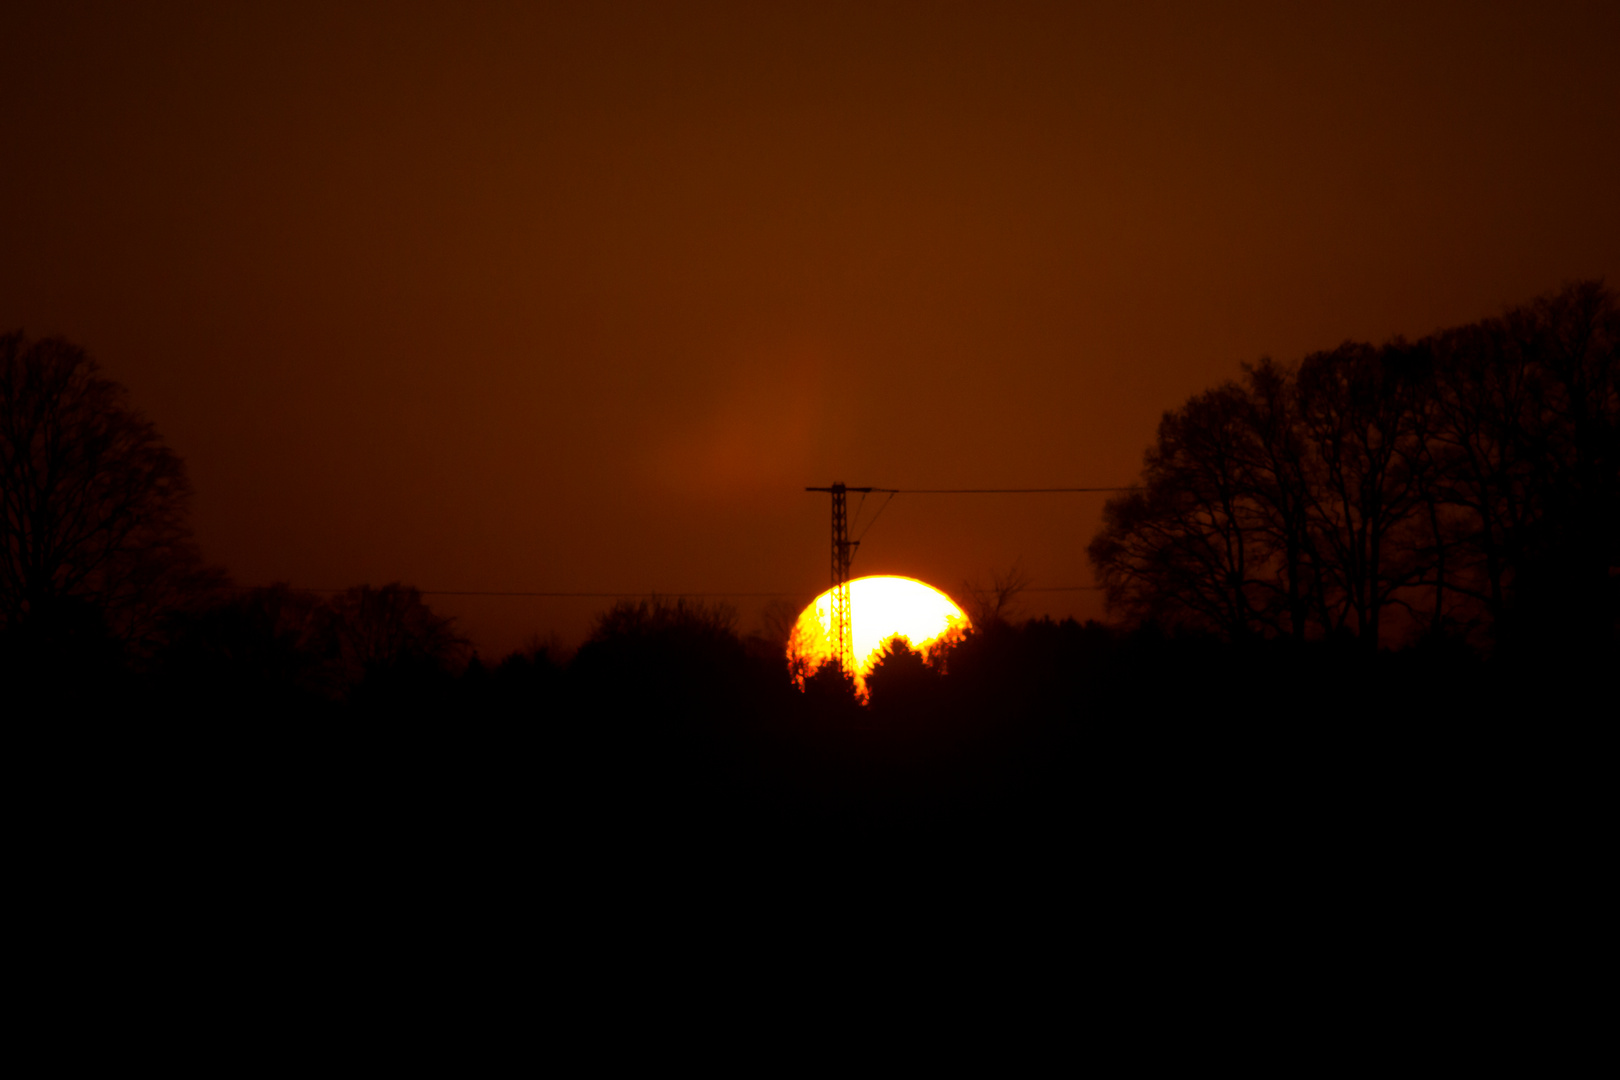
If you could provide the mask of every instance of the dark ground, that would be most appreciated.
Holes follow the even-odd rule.
[[[319,891],[343,882],[418,896],[444,889],[501,903],[584,902],[599,889],[676,898],[742,883],[872,890],[883,884],[938,879],[959,898],[981,893],[1174,906],[1188,898],[1382,895],[1474,880],[1481,892],[1586,873],[1598,824],[1611,818],[1612,687],[1598,657],[1490,662],[1459,646],[1367,655],[1350,643],[1232,645],[1034,621],[974,635],[954,652],[943,675],[902,653],[872,677],[872,702],[860,706],[828,678],[796,690],[774,656],[721,631],[669,629],[590,643],[564,669],[542,654],[464,673],[376,672],[345,702],[216,683],[129,679],[113,698],[14,715],[14,769],[29,828],[49,859],[87,871],[109,892],[156,889],[185,878],[206,892]]]

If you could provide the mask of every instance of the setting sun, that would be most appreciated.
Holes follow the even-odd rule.
[[[850,581],[851,630],[857,688],[864,694],[866,677],[883,645],[897,635],[904,637],[913,648],[924,651],[948,634],[966,629],[971,624],[963,611],[945,593],[916,579],[886,575],[856,578]],[[833,657],[830,635],[832,593],[830,589],[816,598],[800,615],[788,643],[788,657],[805,663],[805,674],[812,673]]]

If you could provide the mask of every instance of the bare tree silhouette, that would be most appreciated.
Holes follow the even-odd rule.
[[[969,617],[974,626],[986,628],[1007,622],[1016,612],[1019,598],[1030,586],[1031,580],[1020,559],[1005,571],[993,572],[988,586],[963,580],[963,591],[969,599]]]
[[[1413,540],[1424,482],[1421,477],[1427,462],[1418,421],[1430,389],[1413,362],[1412,350],[1399,341],[1380,348],[1348,342],[1332,352],[1314,354],[1303,361],[1296,376],[1301,422],[1307,445],[1309,507],[1323,573],[1332,583],[1329,617],[1334,628],[1350,628],[1367,647],[1377,647],[1383,614],[1401,590],[1424,580],[1427,569]]]
[[[203,567],[186,521],[190,490],[181,460],[165,445],[153,426],[130,407],[125,389],[104,377],[83,350],[58,338],[30,341],[19,332],[0,336],[0,627],[33,636],[50,636],[62,621],[96,620],[123,646],[140,646],[156,631],[163,611],[184,596],[218,579]]]
[[[1262,512],[1253,496],[1249,467],[1258,459],[1249,425],[1252,411],[1242,388],[1230,383],[1192,398],[1182,409],[1164,414],[1155,445],[1146,454],[1141,487],[1105,503],[1104,526],[1089,548],[1110,605],[1140,618],[1173,624],[1188,623],[1221,631],[1238,639],[1256,630],[1264,600],[1258,580],[1265,566],[1266,540]]]
[[[1089,551],[1112,608],[1135,621],[1193,625],[1228,637],[1351,633],[1369,650],[1386,642],[1386,615],[1404,611],[1408,629],[1439,636],[1486,625],[1530,643],[1553,632],[1596,641],[1612,637],[1620,590],[1620,305],[1600,282],[1581,282],[1481,323],[1446,331],[1412,345],[1398,339],[1380,347],[1350,342],[1289,367],[1265,361],[1164,415],[1138,489],[1110,501]]]
[[[1557,623],[1588,635],[1612,632],[1617,570],[1620,566],[1620,300],[1599,282],[1580,282],[1494,319],[1437,335],[1432,344],[1439,382],[1433,440],[1445,480],[1442,493],[1456,537],[1455,571],[1446,577],[1448,588],[1479,603],[1501,636],[1534,625],[1540,635]]]
[[[799,603],[780,598],[773,598],[765,605],[762,615],[762,626],[761,635],[767,643],[781,651],[785,651],[793,631],[803,609],[809,602]]]

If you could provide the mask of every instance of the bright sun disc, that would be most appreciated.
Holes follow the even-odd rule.
[[[899,634],[915,649],[925,651],[948,634],[965,630],[970,624],[966,615],[946,594],[923,582],[906,577],[885,575],[856,578],[850,581],[851,630],[857,688],[864,696],[866,678],[884,644]],[[811,674],[832,658],[831,633],[831,589],[817,597],[800,615],[788,643],[788,658],[803,662],[805,675]]]

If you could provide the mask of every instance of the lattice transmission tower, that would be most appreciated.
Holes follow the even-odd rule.
[[[866,495],[874,492],[885,493],[891,498],[900,494],[949,495],[1010,495],[1076,493],[1109,493],[1136,490],[1132,487],[975,488],[923,488],[905,489],[874,487],[851,487],[839,482],[827,487],[805,487],[807,492],[826,492],[831,494],[831,605],[829,635],[834,660],[845,673],[853,677],[856,673],[851,626],[850,568],[854,553],[861,541],[849,538],[847,494],[852,492]],[[1095,586],[1054,587],[1053,591],[1090,588]],[[886,500],[876,511],[879,516],[887,505]],[[866,529],[877,519],[875,514]]]
[[[873,489],[869,487],[848,487],[842,483],[835,483],[829,487],[806,487],[807,491],[830,493],[832,505],[831,518],[831,615],[829,629],[834,660],[843,672],[853,677],[856,673],[851,629],[850,570],[854,552],[860,541],[849,540],[848,529],[847,492],[870,493]]]

